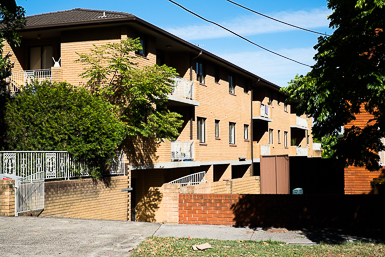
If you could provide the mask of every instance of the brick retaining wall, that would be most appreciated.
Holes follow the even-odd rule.
[[[45,217],[60,217],[71,218],[94,219],[119,220],[127,221],[128,217],[128,192],[121,192],[121,189],[128,188],[128,180],[127,176],[115,176],[113,177],[107,177],[100,180],[90,178],[65,181],[54,181],[45,183],[45,206],[44,211],[38,216]]]
[[[231,206],[237,203],[239,198],[239,194],[179,194],[179,224],[199,224],[222,225],[235,225],[233,211],[231,210]]]
[[[283,227],[292,229],[313,228],[361,228],[384,229],[383,214],[382,210],[385,197],[380,195],[250,195],[228,194],[179,194],[179,223],[186,224],[229,225],[259,227]]]

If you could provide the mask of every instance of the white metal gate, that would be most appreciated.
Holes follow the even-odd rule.
[[[24,183],[19,180],[16,182],[15,199],[15,217],[20,213],[39,210],[43,210],[45,201],[44,186],[44,181]]]

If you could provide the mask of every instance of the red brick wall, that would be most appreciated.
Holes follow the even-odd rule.
[[[214,194],[179,194],[179,223],[184,224],[232,225],[240,226],[261,227],[283,227],[292,229],[313,228],[364,228],[381,229],[385,228],[385,224],[383,221],[382,203],[385,198],[381,195],[264,195]]]
[[[239,194],[179,194],[179,224],[186,224],[227,225],[231,225],[235,224],[233,211],[231,210],[231,206],[237,203],[239,198]]]
[[[371,172],[363,167],[350,166],[345,168],[345,194],[367,194],[372,193],[373,189],[370,183],[374,179],[372,178],[377,178],[381,175],[381,171]],[[360,110],[361,112],[356,115],[356,120],[352,121],[352,122],[345,126],[345,128],[349,128],[353,126],[353,125],[362,128],[364,128],[369,120],[374,118],[374,116],[369,114],[365,111],[363,105]]]

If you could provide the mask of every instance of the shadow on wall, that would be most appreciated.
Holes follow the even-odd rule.
[[[158,157],[156,155],[156,151],[160,143],[154,138],[127,137],[122,143],[121,146],[122,149],[125,153],[131,165],[149,165],[153,164],[157,161]]]
[[[136,206],[136,221],[147,222],[156,222],[155,216],[155,212],[159,209],[159,204],[161,203],[163,195],[162,194],[158,188],[150,187],[146,195],[144,195],[142,199],[140,201]]]
[[[309,228],[307,229],[322,228],[357,229],[385,229],[385,224],[383,221],[383,211],[382,209],[385,198],[379,195],[242,195],[237,203],[231,206],[234,216],[235,226],[265,227],[282,227],[290,229],[298,229]]]
[[[371,186],[372,188],[369,194],[374,194],[385,195],[385,168],[383,167],[381,167],[380,171],[381,173],[378,178],[374,178],[372,182],[371,181]]]

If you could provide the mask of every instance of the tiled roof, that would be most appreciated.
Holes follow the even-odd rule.
[[[26,28],[30,27],[56,25],[72,23],[78,23],[90,21],[98,21],[112,19],[126,18],[135,17],[134,15],[128,13],[122,12],[107,11],[76,8],[77,9],[47,13],[36,15],[26,17],[27,23]]]

